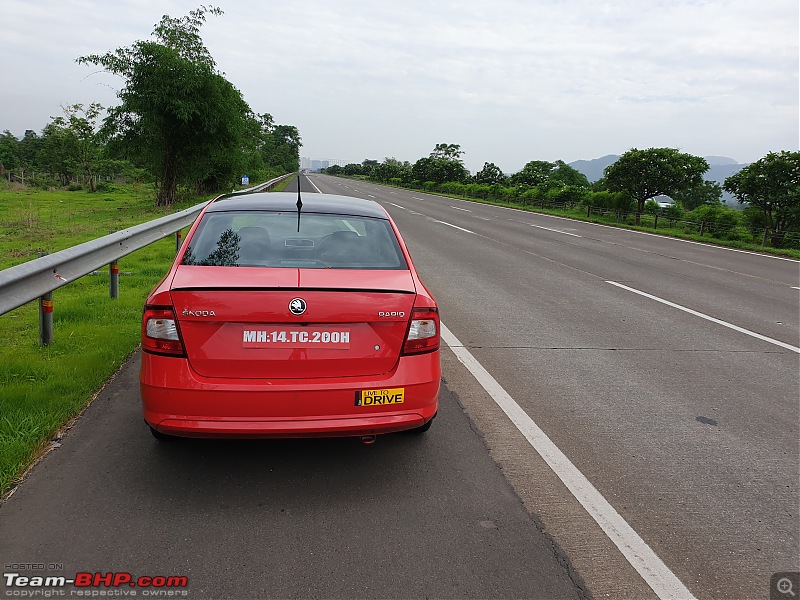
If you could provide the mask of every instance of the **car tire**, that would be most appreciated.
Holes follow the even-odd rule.
[[[169,442],[175,440],[175,436],[168,435],[158,431],[150,425],[149,427],[150,431],[153,437],[160,442]]]
[[[412,434],[421,434],[427,432],[431,427],[435,417],[435,415],[430,420],[421,426],[408,430],[407,429],[407,433]]]

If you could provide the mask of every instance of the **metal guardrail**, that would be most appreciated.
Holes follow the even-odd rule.
[[[49,295],[55,290],[105,265],[112,265],[111,274],[112,298],[114,282],[114,265],[118,259],[181,230],[192,224],[209,200],[182,211],[117,232],[0,271],[0,315],[12,310],[39,298],[42,313],[52,312],[52,303]],[[288,174],[237,193],[254,193],[269,189],[294,174]],[[43,343],[48,343],[46,336],[42,336]]]

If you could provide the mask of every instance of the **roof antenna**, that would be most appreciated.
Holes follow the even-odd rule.
[[[302,207],[302,203],[300,186],[301,182],[300,179],[300,175],[298,172],[297,181],[298,190],[297,193],[297,200],[296,204],[298,212],[297,228],[297,232],[300,233],[300,216]]]

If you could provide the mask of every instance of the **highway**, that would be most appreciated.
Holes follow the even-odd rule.
[[[138,353],[125,365],[63,439],[0,509],[0,559],[4,564],[53,563],[58,574],[91,571],[188,576],[189,598],[427,598],[767,598],[772,573],[800,570],[800,289],[798,262],[315,174],[302,179],[302,193],[332,193],[372,199],[384,206],[401,229],[421,276],[439,301],[445,335],[440,413],[428,434],[383,436],[371,447],[347,440],[154,443],[141,421],[136,381]]]

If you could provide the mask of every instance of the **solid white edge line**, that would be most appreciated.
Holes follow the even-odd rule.
[[[586,510],[660,599],[695,600],[694,596],[636,532],[504,389],[473,356],[444,324],[440,322],[442,338],[459,360],[470,372]]]
[[[533,227],[549,231],[558,233],[575,237],[581,238],[584,237],[577,234],[576,234],[546,227],[538,225],[532,224],[528,224],[532,227]]]
[[[321,194],[322,193],[319,189],[308,176],[306,176],[306,180],[312,185],[317,192]]]
[[[607,283],[661,303],[704,319],[753,337],[792,351],[800,354],[800,348],[774,339],[727,322],[664,299],[630,287],[613,281],[605,281]]]

